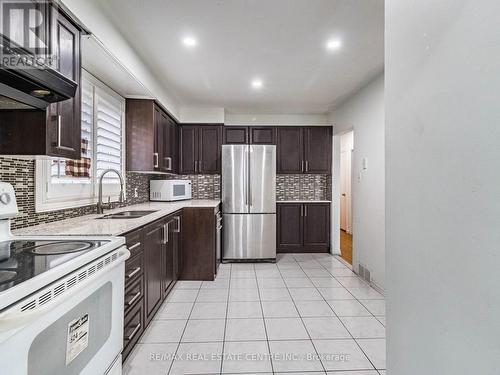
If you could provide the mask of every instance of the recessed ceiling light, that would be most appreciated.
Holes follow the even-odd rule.
[[[342,45],[342,43],[340,39],[332,39],[327,42],[326,47],[329,50],[335,50],[339,49]]]
[[[260,79],[255,79],[253,80],[252,80],[251,84],[254,89],[258,89],[262,88],[263,84],[262,80]]]
[[[197,40],[193,37],[188,36],[183,38],[183,44],[186,46],[191,48],[196,46],[197,44]]]

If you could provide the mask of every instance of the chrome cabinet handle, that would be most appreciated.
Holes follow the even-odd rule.
[[[154,168],[158,168],[159,166],[159,154],[157,153],[155,153],[153,154],[154,158]]]
[[[169,223],[167,223],[163,225],[163,236],[164,238],[163,243],[164,245],[168,244],[169,240],[168,231],[168,227]]]
[[[194,163],[194,172],[197,172],[197,167],[198,161],[195,160]]]
[[[57,118],[57,148],[60,148],[61,146],[62,131],[61,126],[61,115],[58,115]]]
[[[130,335],[125,337],[125,339],[129,341],[134,337],[141,327],[141,325],[139,322],[138,324],[134,329]]]
[[[309,171],[309,167],[307,159],[305,162],[305,171],[308,172]]]
[[[301,205],[300,213],[301,211],[300,215],[303,216],[304,216],[304,205]]]
[[[301,164],[301,171],[304,172],[304,162],[302,159]]]
[[[304,216],[307,217],[307,207],[308,206],[304,205]]]
[[[141,242],[138,242],[128,248],[129,250],[130,251],[136,248],[141,245]]]
[[[201,172],[203,165],[203,161],[198,161],[198,173],[202,173]]]
[[[140,291],[136,293],[127,303],[128,306],[130,306],[141,296],[141,292]]]
[[[168,166],[164,169],[170,171],[172,170],[172,158],[170,157],[166,157],[163,159],[167,160],[168,164]]]
[[[128,279],[132,278],[135,274],[136,275],[139,271],[140,273],[141,267],[138,267],[133,270],[135,271],[133,271],[129,274],[127,276]]]
[[[174,219],[175,219],[177,223],[176,228],[176,229],[172,231],[175,233],[180,233],[181,231],[181,221],[180,216],[176,216]]]

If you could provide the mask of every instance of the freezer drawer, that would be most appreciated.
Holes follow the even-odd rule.
[[[224,259],[229,260],[233,259],[237,260],[248,259],[276,259],[276,214],[223,214],[224,230]]]

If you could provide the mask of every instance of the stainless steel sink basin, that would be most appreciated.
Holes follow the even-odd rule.
[[[152,213],[157,212],[158,211],[152,210],[131,210],[129,211],[125,211],[117,213],[108,214],[103,216],[97,219],[133,219],[142,217]]]

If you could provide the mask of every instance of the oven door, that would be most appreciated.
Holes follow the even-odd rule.
[[[130,254],[126,248],[122,247],[74,272],[10,307],[0,313],[0,354],[1,372],[14,375],[91,374],[105,374],[121,353],[123,340],[124,268],[124,261]]]

